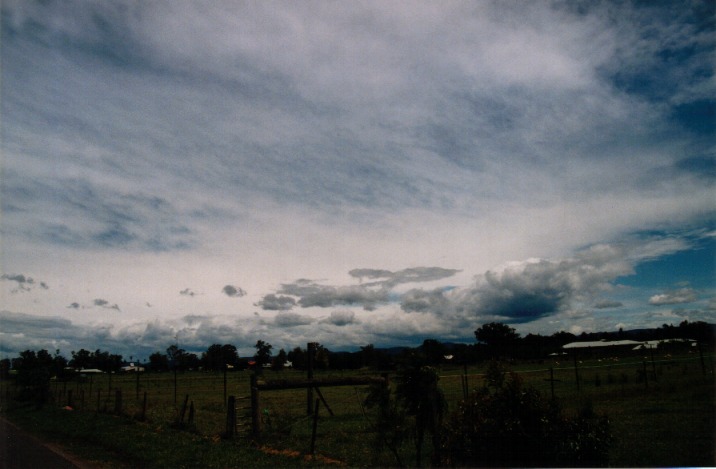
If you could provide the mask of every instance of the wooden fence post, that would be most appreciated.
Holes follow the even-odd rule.
[[[73,391],[71,388],[68,392],[67,397],[67,406],[72,407],[74,407],[73,396]]]
[[[224,364],[223,371],[223,402],[226,407],[227,404],[227,368],[228,368],[227,364]]]
[[[194,421],[195,412],[195,408],[192,400],[190,403],[189,412],[187,422],[189,426],[193,425]]]
[[[316,342],[309,342],[307,345],[307,379],[311,381],[314,377],[313,371],[314,363],[315,350]],[[311,415],[313,412],[313,387],[307,387],[307,415]]]
[[[236,413],[235,396],[231,395],[232,396],[228,396],[227,409],[227,415],[225,435],[226,439],[231,439],[234,437],[236,426]]]
[[[463,369],[462,382],[463,396],[464,400],[467,400],[469,394],[468,377],[467,367],[467,363],[464,363]]]
[[[311,439],[310,452],[311,456],[315,454],[315,443],[317,431],[317,427],[319,408],[320,400],[316,398],[313,416],[312,435]]]
[[[115,414],[120,415],[122,412],[122,390],[120,389],[116,389],[115,394]]]
[[[143,394],[143,400],[142,411],[140,416],[140,420],[143,421],[147,420],[146,419],[147,401],[147,393],[146,390]]]
[[[252,430],[252,434],[255,439],[259,439],[261,430],[260,409],[259,410],[260,402],[259,390],[258,388],[257,377],[254,373],[251,376],[250,388],[251,394],[251,408]]]
[[[575,347],[574,352],[574,364],[575,376],[577,389],[579,392],[580,388],[580,381],[578,369],[577,353],[577,349]]]
[[[189,395],[187,394],[184,401],[180,412],[178,424],[183,425],[184,421],[184,419],[187,409],[189,399]]]

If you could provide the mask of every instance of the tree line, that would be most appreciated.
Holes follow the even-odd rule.
[[[714,345],[714,325],[700,321],[691,322],[684,320],[677,326],[664,324],[660,328],[625,331],[582,333],[578,335],[563,331],[551,335],[529,334],[523,337],[507,324],[495,322],[485,324],[474,330],[475,342],[471,344],[442,342],[436,339],[425,339],[419,347],[378,348],[371,344],[363,346],[356,352],[333,352],[320,344],[316,344],[313,365],[315,369],[349,369],[370,368],[387,370],[392,369],[407,356],[421,356],[425,364],[433,366],[447,362],[459,364],[472,364],[495,358],[538,359],[560,352],[564,344],[579,341],[618,340],[628,339],[639,341],[684,338],[692,339],[708,345]],[[156,351],[149,356],[148,362],[141,365],[150,372],[202,370],[214,371],[269,367],[275,370],[290,366],[296,369],[306,369],[309,359],[307,349],[299,346],[287,351],[281,348],[275,355],[271,344],[259,339],[255,345],[255,353],[248,357],[240,357],[236,346],[231,344],[213,344],[200,354],[189,352],[175,344],[170,345],[164,352]],[[6,377],[10,369],[18,371],[42,369],[47,375],[61,377],[82,369],[98,369],[104,372],[119,372],[124,365],[134,361],[133,355],[127,360],[123,356],[98,349],[94,351],[83,349],[71,352],[71,358],[67,359],[57,349],[53,354],[42,348],[38,351],[24,350],[16,358],[0,360],[0,376]]]

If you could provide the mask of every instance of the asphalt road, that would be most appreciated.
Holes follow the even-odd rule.
[[[73,463],[68,457],[46,445],[31,435],[0,417],[0,469],[86,469],[87,465]]]

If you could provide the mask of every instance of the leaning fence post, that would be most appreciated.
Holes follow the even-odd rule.
[[[180,412],[179,420],[178,424],[183,425],[189,399],[189,395],[187,393]]]

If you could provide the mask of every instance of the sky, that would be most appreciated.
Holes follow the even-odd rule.
[[[199,353],[213,343],[236,345],[241,356],[252,356],[257,339],[288,350],[316,340],[331,350],[356,350],[361,346],[417,346],[427,339],[474,344],[474,330],[492,320],[509,324],[521,334],[626,330],[716,318],[716,167],[714,50],[716,42],[713,1],[353,1],[22,1],[4,0],[1,7],[0,162],[0,356],[14,356],[22,350],[104,350],[141,360],[172,345]]]

